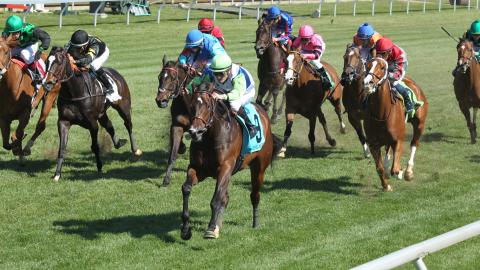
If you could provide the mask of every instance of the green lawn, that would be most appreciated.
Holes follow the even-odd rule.
[[[343,52],[359,24],[365,21],[373,23],[379,32],[390,37],[408,52],[409,74],[421,85],[429,99],[430,107],[425,133],[417,153],[414,182],[405,182],[391,179],[394,193],[383,193],[372,159],[363,160],[361,147],[351,126],[347,124],[347,135],[340,134],[333,108],[328,104],[324,105],[330,129],[337,141],[337,148],[329,147],[319,126],[317,130],[316,155],[310,156],[307,135],[308,122],[300,116],[295,120],[286,159],[276,161],[268,173],[260,204],[260,229],[251,229],[251,208],[249,196],[249,174],[246,170],[234,176],[230,186],[230,200],[220,238],[211,242],[201,237],[210,217],[210,201],[214,188],[214,181],[208,180],[194,187],[190,202],[194,234],[190,241],[181,240],[179,232],[182,195],[181,190],[189,155],[180,156],[169,188],[160,188],[166,166],[168,151],[169,109],[158,109],[154,101],[162,57],[166,53],[172,60],[178,56],[187,31],[195,27],[199,18],[212,13],[193,12],[190,23],[184,22],[185,10],[164,9],[161,23],[157,25],[154,17],[132,18],[130,26],[124,24],[125,16],[111,16],[100,20],[97,28],[92,27],[92,17],[85,14],[64,17],[64,28],[58,29],[56,15],[29,15],[27,19],[49,31],[56,45],[63,45],[77,28],[82,28],[106,41],[110,49],[109,66],[116,68],[128,81],[132,93],[134,130],[144,157],[133,163],[128,147],[113,151],[103,130],[100,140],[106,150],[104,173],[97,175],[87,130],[77,127],[71,129],[67,156],[60,183],[52,182],[58,141],[55,110],[48,121],[47,129],[37,142],[25,167],[20,167],[11,153],[0,149],[0,269],[344,269],[349,268],[477,220],[479,216],[479,145],[471,145],[466,125],[453,94],[451,71],[456,61],[455,43],[440,30],[441,24],[458,37],[478,14],[461,9],[436,12],[434,4],[426,14],[416,11],[408,15],[401,12],[389,17],[385,5],[377,7],[384,13],[371,17],[367,4],[362,3],[363,12],[355,17],[343,15],[332,21],[330,16],[314,19],[307,17],[317,5],[284,5],[295,14],[295,32],[302,23],[310,23],[324,38],[328,46],[324,59],[341,71]],[[218,14],[217,22],[225,33],[228,51],[235,62],[240,62],[256,76],[257,61],[253,47],[256,19],[235,20],[233,15]],[[474,239],[426,257],[425,261],[431,269],[479,269],[480,239]],[[111,110],[110,115],[119,134],[126,138],[127,134],[119,116]],[[283,136],[284,121],[273,127],[276,134]],[[350,14],[351,5],[339,6],[339,14]],[[409,152],[407,141],[402,161],[405,168]],[[33,120],[27,134],[33,134]],[[0,22],[10,14],[2,13]],[[325,5],[325,13],[333,7]],[[414,269],[412,264],[403,269]]]

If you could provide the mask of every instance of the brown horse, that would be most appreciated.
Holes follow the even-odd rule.
[[[122,97],[122,99],[113,103],[107,101],[100,83],[86,71],[78,70],[74,64],[70,62],[68,53],[62,48],[51,48],[45,85],[54,85],[61,82],[61,87],[58,98],[58,107],[59,115],[57,123],[59,136],[60,138],[56,170],[54,176],[55,181],[60,180],[62,167],[66,153],[69,129],[73,125],[79,125],[89,130],[92,140],[91,149],[95,156],[98,173],[102,171],[103,164],[100,157],[98,141],[98,123],[105,128],[111,137],[114,146],[117,150],[126,143],[126,139],[120,139],[116,136],[114,128],[107,114],[107,109],[112,106],[124,121],[124,124],[129,134],[132,154],[136,157],[142,156],[142,152],[138,147],[132,131],[130,90],[124,78],[116,71],[110,68],[104,68],[105,72],[111,77],[118,88],[118,92]]]
[[[279,109],[277,111],[277,98],[285,83],[284,77],[281,70],[281,67],[284,63],[286,56],[286,51],[282,46],[272,40],[272,21],[266,20],[262,17],[259,23],[256,33],[255,49],[258,60],[257,75],[259,79],[259,85],[256,103],[262,106],[268,112],[271,103],[271,99],[273,99],[273,104],[271,120],[274,125],[277,121],[285,103],[285,96],[283,95],[282,101]]]
[[[265,143],[259,151],[240,157],[242,146],[242,127],[230,114],[229,110],[223,102],[214,100],[212,96],[214,85],[210,83],[202,83],[192,95],[192,109],[191,113],[192,123],[189,131],[192,136],[192,141],[190,149],[190,163],[188,167],[186,180],[182,187],[183,199],[183,207],[181,235],[182,239],[187,240],[191,238],[191,229],[189,221],[189,197],[193,186],[208,177],[216,177],[215,191],[211,203],[212,215],[207,230],[204,235],[205,238],[218,238],[223,219],[223,215],[228,203],[228,185],[233,174],[242,169],[250,167],[252,188],[250,197],[253,208],[253,227],[257,227],[259,223],[258,218],[258,207],[260,199],[259,189],[263,185],[265,169],[271,164],[274,156],[280,147],[280,141],[272,132],[267,113],[258,105],[256,105],[263,128],[263,135],[265,139]]]
[[[166,55],[163,58],[163,67],[158,77],[159,83],[156,99],[155,100],[159,108],[166,108],[170,99],[172,99],[172,105],[170,109],[171,113],[170,138],[170,149],[167,169],[162,186],[168,186],[170,182],[171,174],[177,158],[179,154],[185,153],[186,147],[183,141],[183,135],[190,127],[190,115],[189,110],[190,100],[190,96],[182,91],[192,78],[196,75],[196,71],[193,69],[185,69],[175,61],[167,61]]]
[[[476,116],[477,112],[480,107],[480,65],[475,58],[472,42],[462,38],[457,45],[458,58],[457,63],[457,67],[453,84],[456,97],[460,108],[467,122],[467,126],[470,133],[471,143],[475,145],[477,136],[476,127]],[[473,106],[473,120],[471,117],[470,110]]]
[[[381,153],[381,147],[386,145],[387,153],[391,148],[393,151],[393,160],[390,173],[399,179],[403,179],[403,173],[400,162],[405,134],[405,113],[402,104],[396,94],[392,90],[390,83],[387,78],[388,72],[388,64],[384,59],[376,57],[369,61],[367,65],[367,75],[364,80],[365,89],[368,91],[367,109],[364,122],[367,140],[372,155],[375,161],[377,172],[380,178],[384,191],[391,191],[394,189],[388,184]],[[414,129],[413,137],[410,145],[411,149],[410,157],[405,174],[405,180],[413,180],[413,175],[414,159],[419,140],[424,128],[428,107],[426,97],[420,87],[411,79],[405,77],[404,81],[414,92],[418,99],[424,101],[424,105],[417,110],[414,116],[410,121]]]
[[[327,99],[331,102],[339,119],[341,132],[344,133],[345,125],[343,122],[341,114],[341,100],[343,89],[339,82],[339,78],[334,68],[327,63],[322,62],[325,68],[332,78],[335,85],[333,90],[326,90],[322,89],[322,82],[314,73],[313,68],[303,59],[298,51],[291,51],[288,56],[289,60],[289,66],[285,76],[287,84],[286,93],[286,108],[285,112],[286,118],[286,128],[284,134],[284,139],[282,148],[279,155],[281,157],[285,156],[288,140],[290,136],[294,118],[297,112],[309,120],[309,132],[308,136],[310,143],[310,153],[314,155],[315,129],[317,116],[323,127],[325,134],[327,140],[331,146],[335,146],[336,142],[329,133],[325,117],[321,109],[323,102]]]
[[[364,120],[364,101],[367,93],[363,89],[363,81],[365,77],[365,66],[362,60],[358,47],[348,44],[344,56],[344,65],[342,74],[343,88],[343,93],[342,102],[346,112],[348,115],[348,120],[355,130],[359,139],[363,149],[364,157],[369,158],[370,154],[368,146],[366,142],[366,138],[362,123],[361,121]]]

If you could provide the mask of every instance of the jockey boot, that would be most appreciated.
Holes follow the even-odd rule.
[[[237,115],[241,117],[244,121],[248,130],[249,136],[251,138],[255,137],[257,130],[256,126],[252,123],[246,114],[246,113],[243,106],[242,105],[238,111],[237,110]]]
[[[322,66],[321,68],[317,68],[316,72],[319,74],[322,82],[322,87],[324,91],[328,90],[333,86],[327,73],[326,69]]]
[[[105,87],[104,93],[107,95],[112,94],[113,92],[113,88],[108,79],[103,68],[99,68],[95,73],[96,73],[97,77],[99,80]]]
[[[408,94],[408,92],[409,90],[401,84],[399,83],[398,82],[395,86],[395,88],[402,96],[404,100],[405,110],[408,118],[412,118],[414,114],[414,105]]]
[[[35,61],[28,65],[28,68],[31,72],[32,78],[32,82],[35,88],[37,88],[37,85],[40,85],[42,82],[42,76],[39,70],[38,70],[36,62]]]

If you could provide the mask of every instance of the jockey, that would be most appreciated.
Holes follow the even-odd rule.
[[[212,61],[211,66],[205,69],[202,76],[197,76],[191,81],[187,87],[188,91],[191,92],[194,85],[199,85],[203,82],[214,82],[216,92],[213,93],[213,97],[218,100],[226,100],[228,101],[233,112],[242,118],[247,126],[250,138],[255,137],[257,130],[254,124],[249,120],[243,107],[244,105],[249,103],[254,99],[255,93],[255,87],[253,77],[246,69],[239,65],[233,64],[230,57],[225,54],[215,55]]]
[[[198,30],[192,30],[187,34],[186,38],[186,42],[185,46],[178,59],[179,63],[184,66],[190,65],[191,66],[198,65],[202,66],[209,65],[213,57],[220,54],[226,54],[225,50],[217,39],[211,35],[202,33]]]
[[[310,25],[302,25],[299,30],[299,37],[295,39],[292,45],[292,49],[300,48],[300,53],[304,59],[307,59],[311,65],[315,68],[317,73],[319,74],[322,81],[322,89],[330,89],[334,85],[331,80],[321,61],[321,57],[326,49],[326,46],[321,36],[315,33],[313,29]]]
[[[474,21],[473,21],[469,29],[464,33],[463,38],[467,39],[473,43],[474,54],[477,61],[478,62],[480,62],[480,20],[478,19]],[[456,72],[457,71],[459,67],[457,65],[453,71],[452,70],[452,75],[455,76]]]
[[[377,41],[375,48],[378,56],[384,59],[388,62],[388,78],[394,90],[401,94],[404,100],[405,107],[406,109],[406,113],[409,118],[412,118],[414,113],[414,105],[408,94],[408,90],[401,82],[405,76],[408,63],[406,54],[404,50],[393,43],[389,38],[383,37]]]
[[[278,7],[274,6],[267,10],[267,15],[266,19],[269,21],[273,21],[274,25],[272,29],[272,38],[274,42],[278,42],[283,45],[288,47],[293,39],[291,35],[292,31],[293,20],[291,16],[287,13],[281,10]]]
[[[5,28],[2,33],[2,37],[6,38],[11,35],[13,40],[19,42],[19,46],[12,49],[12,56],[21,58],[32,72],[34,75],[32,78],[35,86],[40,83],[45,73],[45,64],[41,57],[42,51],[47,50],[50,44],[50,38],[49,34],[32,24],[28,23],[24,24],[21,18],[15,15],[12,15],[7,18]],[[36,68],[39,68],[43,71],[40,71]],[[40,46],[38,43],[40,40]]]
[[[382,36],[377,32],[374,29],[370,24],[364,23],[358,28],[357,32],[353,37],[353,44],[359,48],[361,57],[364,62],[366,62],[375,56],[375,44]]]
[[[208,18],[203,18],[199,21],[198,26],[198,28],[202,33],[209,34],[217,38],[223,47],[225,47],[225,42],[223,34],[221,30],[218,26],[214,26],[214,23]]]
[[[84,30],[78,30],[73,33],[69,42],[64,46],[68,53],[72,58],[75,64],[79,67],[89,68],[94,71],[98,79],[106,87],[105,92],[112,102],[122,98],[115,92],[105,72],[102,67],[109,57],[109,50],[105,43],[97,37],[88,35]]]

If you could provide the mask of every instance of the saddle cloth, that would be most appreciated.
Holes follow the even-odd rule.
[[[242,135],[243,135],[241,155],[252,153],[260,150],[265,142],[263,127],[262,122],[261,124],[260,116],[252,103],[247,103],[249,104],[244,105],[244,109],[249,120],[256,126],[257,130],[256,137],[250,138],[247,128],[243,119],[237,115],[236,117],[235,117],[242,127]]]

